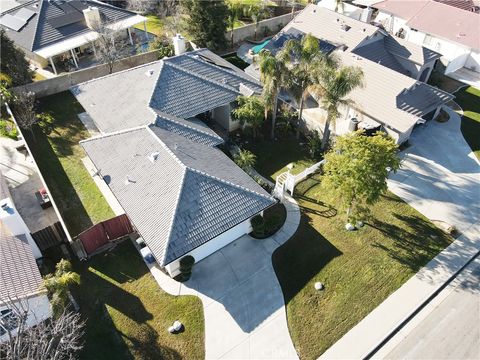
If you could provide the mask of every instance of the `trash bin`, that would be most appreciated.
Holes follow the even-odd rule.
[[[356,131],[358,129],[358,125],[359,121],[354,117],[353,116],[350,120],[348,127],[348,130],[352,132]]]

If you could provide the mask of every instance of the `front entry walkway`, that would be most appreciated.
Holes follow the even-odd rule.
[[[271,256],[274,250],[285,242],[295,233],[300,221],[300,212],[295,200],[287,198],[287,219],[282,229],[270,238],[258,240],[245,235],[200,262],[194,266],[192,277],[187,283],[181,284],[168,277],[158,267],[150,266],[153,275],[164,290],[174,295],[196,295],[202,300],[205,318],[205,333],[206,359],[294,359],[298,358],[288,332],[283,295],[272,265]]]

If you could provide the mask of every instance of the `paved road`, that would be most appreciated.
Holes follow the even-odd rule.
[[[394,342],[399,342],[396,347],[382,358],[395,359],[480,359],[480,261],[477,261],[463,271],[451,287],[444,290],[447,294],[440,293],[441,300],[430,308],[426,308],[417,316],[423,318],[408,334],[403,340],[393,339]]]

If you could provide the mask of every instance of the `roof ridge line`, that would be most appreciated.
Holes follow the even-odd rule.
[[[84,82],[82,82],[76,85],[71,86],[70,89],[81,86],[82,85],[88,84],[107,78],[131,71],[159,62],[164,61],[162,60],[155,60],[144,64],[138,65],[134,67],[129,68],[108,74],[88,80]]]
[[[272,198],[274,197],[265,195],[249,189],[242,186],[223,179],[217,177],[194,168],[186,166],[187,169],[207,177],[214,179],[223,183],[243,190],[250,193],[263,197],[267,199],[274,199]],[[245,174],[250,177],[251,176],[246,173]],[[239,166],[235,164],[235,166],[237,166],[238,167]],[[216,149],[219,151],[221,150]],[[253,177],[252,180],[254,181]]]
[[[189,129],[202,134],[203,135],[207,136],[213,139],[223,140],[220,136],[216,134],[216,136],[213,135],[208,133],[207,132],[200,129],[197,129],[189,125],[180,123],[174,119],[167,118],[164,116],[159,114],[165,114],[172,117],[174,116],[169,114],[158,110],[158,112],[154,111],[151,106],[149,106],[149,110],[158,117],[162,117],[167,121],[169,121],[175,124]],[[187,122],[187,119],[183,119],[186,120]],[[156,124],[152,124],[155,125],[156,127]]]
[[[170,149],[150,128],[148,125],[146,127],[151,136],[153,136],[160,144],[173,158],[183,169],[183,173],[182,180],[180,184],[179,191],[175,203],[175,208],[172,214],[171,221],[170,219],[169,224],[168,233],[166,239],[166,245],[163,250],[162,257],[160,263],[164,263],[166,258],[166,254],[170,241],[172,233],[174,221],[179,207],[180,199],[182,193],[182,189],[185,182],[186,174],[188,168]]]
[[[167,64],[178,70],[182,71],[187,74],[191,76],[208,82],[212,84],[223,88],[234,93],[240,94],[238,93],[240,92],[236,90],[228,85],[212,80],[202,75],[197,74],[178,65],[173,63],[165,62],[165,64]]]
[[[91,141],[109,137],[126,133],[140,130],[144,128],[149,125],[142,125],[130,128],[107,133],[102,133],[98,135],[79,141],[79,143],[85,143]]]
[[[33,4],[39,0],[30,0],[30,1],[23,3],[17,3],[18,5],[13,7],[13,8],[8,9],[2,12],[0,12],[0,15],[8,14],[16,10],[32,4]]]
[[[40,16],[42,11],[44,7],[44,0],[41,0],[39,10],[37,14],[37,22],[35,26],[33,39],[30,45],[30,49],[33,53],[36,39],[37,39],[37,34],[40,21]]]
[[[192,54],[187,52],[186,55],[193,60],[199,63],[205,64],[206,65],[212,68],[217,69],[223,72],[251,82],[258,86],[262,86],[261,85],[260,83],[256,84],[255,82],[256,80],[252,78],[251,77],[251,80],[249,75],[243,71],[241,75],[235,71],[236,70],[230,68],[231,72],[227,71],[226,67],[225,66],[217,65],[216,63],[212,63],[207,61],[202,61],[195,57],[196,56],[201,56],[205,58],[206,58],[206,56],[199,53]],[[213,60],[210,61],[214,62]]]

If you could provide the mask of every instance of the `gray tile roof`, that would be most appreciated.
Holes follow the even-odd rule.
[[[21,235],[13,236],[3,223],[0,222],[0,301],[4,301],[13,298],[17,297],[21,298],[38,292],[42,284],[42,279],[30,246],[25,235]]]
[[[414,79],[374,62],[348,52],[338,52],[337,54],[345,66],[358,66],[363,70],[365,87],[353,89],[349,98],[354,101],[354,107],[383,124],[401,133],[408,131],[418,120],[418,118],[428,113],[453,98],[452,95],[429,85],[419,82]]]
[[[240,84],[257,92],[261,92],[261,86],[259,82],[237,69],[220,57],[205,49],[202,49],[130,69],[83,83],[71,88],[72,92],[92,118],[99,130],[106,133],[118,131],[149,124],[154,122],[156,117],[152,111],[174,118],[178,122],[207,131],[214,135],[213,131],[201,124],[196,125],[191,121],[185,120],[234,101],[240,94]]]
[[[17,32],[10,29],[6,28],[7,34],[17,45],[30,51],[34,51],[53,44],[91,31],[87,26],[81,11],[89,6],[94,6],[98,7],[103,17],[107,21],[119,21],[137,15],[134,13],[99,1],[91,0],[75,0],[65,1],[64,4],[58,4],[44,0],[35,0],[26,2],[1,14],[15,15],[21,8],[26,8],[35,12],[35,14],[21,30]],[[75,14],[79,20],[68,25],[57,28],[53,26],[55,19],[68,14]]]
[[[72,92],[83,107],[94,121],[99,130],[106,133],[118,131],[152,123],[156,120],[156,115],[149,109],[148,104],[156,82],[159,73],[163,63],[157,61],[86,82],[70,88]]]
[[[384,40],[385,47],[387,51],[394,55],[414,62],[421,65],[440,58],[441,54],[422,46],[417,45],[402,39],[394,37],[389,35]]]
[[[153,125],[83,141],[81,144],[104,178],[122,206],[160,264],[165,265],[203,244],[275,203],[274,199],[267,194],[258,184],[239,168],[222,152],[214,146],[193,140],[180,134]],[[152,162],[148,156],[157,152],[157,159]]]
[[[408,75],[407,71],[391,53],[387,51],[385,46],[384,39],[382,39],[377,41],[370,43],[364,46],[358,47],[352,51],[352,52],[365,58],[376,63],[380,64],[393,70],[403,74]]]
[[[205,125],[204,123],[197,119],[192,119],[186,120],[169,116],[166,114],[161,114],[159,111],[155,126],[151,127],[154,132],[158,128],[160,128],[181,135],[192,141],[211,146],[216,146],[223,143],[223,139],[212,130]]]

